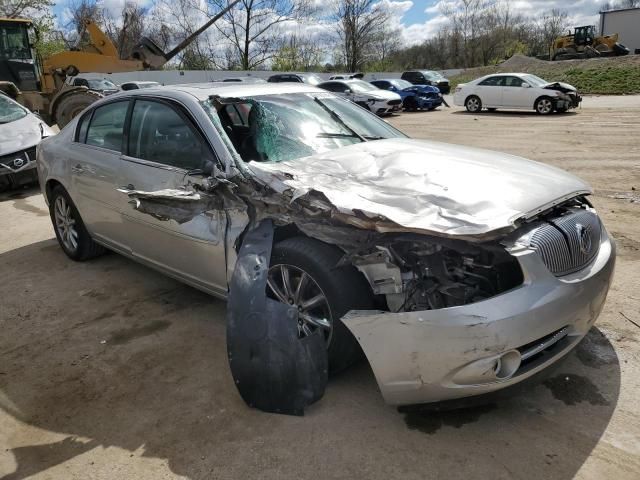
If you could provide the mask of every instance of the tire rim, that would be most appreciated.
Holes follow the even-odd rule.
[[[313,334],[316,330],[321,329],[328,347],[331,340],[333,329],[331,311],[326,296],[316,281],[306,272],[298,267],[286,264],[277,264],[269,268],[267,283],[267,290],[270,297],[283,303],[297,307],[298,311],[298,332],[300,339]]]
[[[550,100],[546,99],[543,99],[538,102],[538,112],[542,114],[549,114],[552,109],[552,104]]]
[[[475,112],[477,111],[479,107],[479,103],[478,99],[474,98],[470,98],[472,99],[467,100],[467,107],[471,112]]]
[[[54,213],[57,232],[63,244],[69,251],[74,252],[78,249],[78,233],[76,229],[76,222],[71,211],[71,207],[62,196],[58,196],[55,201],[54,206]]]

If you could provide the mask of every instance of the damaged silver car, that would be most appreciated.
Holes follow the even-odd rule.
[[[110,248],[227,301],[229,362],[239,390],[248,404],[269,411],[298,413],[323,394],[327,370],[343,369],[365,353],[387,403],[399,405],[431,402],[483,394],[516,384],[555,363],[582,340],[602,309],[614,270],[615,246],[588,199],[591,188],[573,175],[546,165],[505,154],[409,138],[376,116],[331,93],[303,84],[198,84],[124,92],[97,102],[38,149],[38,171],[57,237],[64,252],[74,260],[87,260]],[[293,390],[301,395],[295,403],[284,405]]]

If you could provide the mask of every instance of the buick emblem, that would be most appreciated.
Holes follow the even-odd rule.
[[[25,162],[24,163],[24,159],[21,158],[17,158],[13,160],[14,167],[19,168],[23,166]]]
[[[580,250],[583,254],[587,255],[590,253],[592,246],[591,237],[589,229],[580,223],[576,224],[576,228],[578,236],[578,242]]]

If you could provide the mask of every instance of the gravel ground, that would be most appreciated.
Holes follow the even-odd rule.
[[[43,198],[35,188],[0,196],[0,270],[4,277],[0,294],[0,479],[225,478],[313,478],[422,479],[426,478],[553,479],[638,479],[640,470],[640,199],[640,97],[587,98],[580,112],[543,118],[529,113],[466,114],[456,108],[393,117],[389,121],[414,136],[494,149],[533,158],[571,171],[590,181],[596,190],[593,200],[617,242],[619,256],[614,283],[602,315],[588,337],[548,379],[507,400],[467,410],[441,413],[401,413],[383,403],[369,367],[363,363],[331,381],[325,397],[300,418],[264,414],[246,407],[237,393],[228,370],[225,351],[225,304],[112,253],[86,264],[68,261],[56,244]]]

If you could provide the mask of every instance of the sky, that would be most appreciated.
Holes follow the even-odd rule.
[[[404,45],[411,45],[418,44],[432,36],[449,21],[442,13],[441,7],[446,4],[454,4],[460,0],[379,0],[386,4],[393,14],[393,23],[401,29]],[[501,0],[509,2],[513,11],[532,18],[540,17],[554,8],[566,10],[569,16],[569,24],[573,26],[583,25],[598,24],[598,12],[603,0],[573,0],[569,2],[565,0]],[[54,8],[59,28],[63,30],[69,19],[64,9],[70,0],[58,0]],[[120,11],[126,0],[101,0],[104,8],[116,14]],[[133,0],[140,4],[148,6],[152,5],[154,0]],[[320,6],[327,3],[322,0],[315,0]]]

